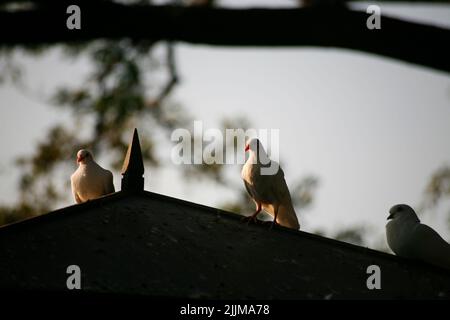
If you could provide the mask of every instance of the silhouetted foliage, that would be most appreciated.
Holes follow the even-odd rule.
[[[425,194],[423,206],[425,208],[430,208],[436,206],[439,201],[443,198],[450,196],[450,166],[443,166],[435,171],[429,181],[427,185],[425,190]]]
[[[363,235],[365,230],[366,229],[362,226],[357,226],[353,227],[347,228],[346,229],[336,232],[333,238],[342,241],[357,245],[363,245],[365,244],[365,240]]]

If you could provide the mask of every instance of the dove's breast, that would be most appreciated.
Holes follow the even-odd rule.
[[[423,239],[419,232],[421,224],[417,222],[399,221],[393,220],[386,225],[387,233],[387,239],[389,246],[397,255],[408,258],[415,259],[423,259],[423,249],[427,247],[427,243],[424,243]]]
[[[413,248],[413,244],[411,241],[411,236],[409,230],[409,226],[404,224],[398,223],[400,221],[392,220],[386,226],[386,234],[387,242],[392,251],[397,255],[410,258],[413,258],[414,254]]]
[[[83,202],[89,200],[97,198],[104,194],[104,181],[103,172],[100,171],[99,168],[93,167],[95,168],[84,168],[77,173],[74,178],[74,185],[77,193]]]

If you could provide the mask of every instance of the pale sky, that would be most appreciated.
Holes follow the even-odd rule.
[[[181,102],[196,119],[203,120],[205,128],[215,128],[223,117],[247,116],[256,129],[280,129],[280,143],[281,163],[290,187],[301,176],[309,174],[318,175],[320,183],[313,207],[306,212],[298,212],[303,231],[310,231],[318,229],[332,230],[367,223],[374,234],[383,235],[388,210],[395,203],[407,203],[415,207],[420,203],[426,183],[433,171],[445,164],[450,164],[450,149],[447,144],[450,133],[450,76],[444,73],[390,59],[347,50],[315,48],[232,48],[179,44],[176,53],[181,82],[173,93],[172,99]],[[16,59],[26,64],[26,82],[32,92],[25,94],[10,85],[0,86],[0,201],[9,202],[14,198],[17,174],[12,164],[17,156],[30,153],[35,143],[45,137],[46,129],[60,121],[71,123],[70,113],[36,100],[36,96],[52,93],[56,85],[80,83],[90,64],[84,58],[73,61],[62,58],[58,48],[39,58],[16,55]],[[214,207],[233,197],[233,191],[202,184],[184,183],[174,164],[168,163],[166,168],[158,172],[146,172],[146,189]],[[427,6],[381,5],[382,12],[450,27],[450,6]],[[436,214],[423,217],[423,221],[434,227],[446,240],[450,240],[444,216],[448,206],[441,206]],[[239,166],[235,166],[235,182],[240,185]],[[120,173],[115,171],[115,186],[120,189]],[[292,5],[293,1],[276,2],[281,6]],[[235,5],[244,1],[220,1]],[[169,157],[169,149],[163,157]],[[255,4],[257,0],[245,2]],[[72,172],[67,172],[68,180]]]

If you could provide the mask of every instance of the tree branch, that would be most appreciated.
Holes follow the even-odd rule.
[[[44,6],[31,10],[15,12],[0,12],[0,47],[19,45],[31,46],[36,45],[88,41],[100,38],[118,39],[123,37],[138,40],[164,40],[224,46],[264,46],[268,47],[293,46],[311,46],[347,48],[385,56],[445,71],[450,72],[450,51],[447,45],[450,34],[450,30],[382,16],[381,30],[370,30],[366,28],[366,21],[369,15],[365,13],[343,9],[319,8],[285,9],[222,9],[203,7],[136,6],[105,2],[90,2],[80,1],[82,30],[67,30],[66,25],[66,12],[67,2],[58,2],[50,6]]]

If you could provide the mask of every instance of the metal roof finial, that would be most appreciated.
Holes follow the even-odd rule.
[[[144,167],[138,133],[136,128],[135,128],[132,140],[129,145],[123,165],[122,170],[122,174],[121,191],[133,192],[140,191],[144,190],[144,180],[143,176],[144,172]]]

